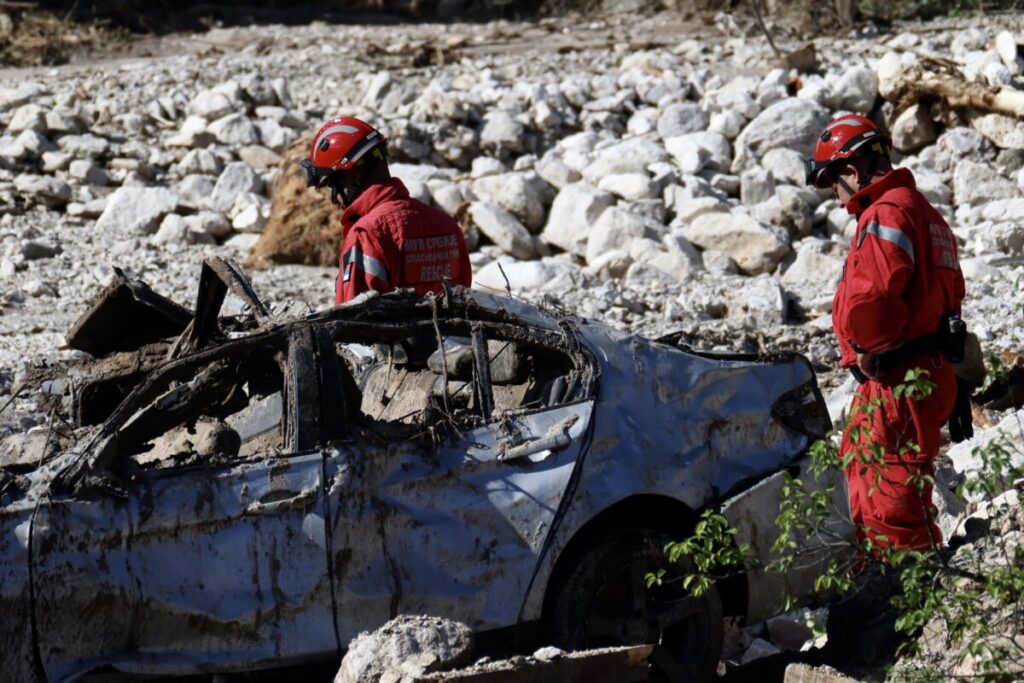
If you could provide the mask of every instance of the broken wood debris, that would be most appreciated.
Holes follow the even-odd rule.
[[[634,646],[565,653],[550,659],[528,659],[516,658],[479,667],[414,678],[415,683],[629,683],[648,680],[650,668],[648,660],[653,650],[653,645]]]
[[[1024,92],[1010,88],[995,88],[966,80],[953,63],[947,60],[928,57],[909,64],[903,63],[898,53],[890,52],[885,55],[879,64],[879,92],[885,99],[896,102],[898,112],[923,99],[938,99],[953,109],[970,108],[1024,118]]]

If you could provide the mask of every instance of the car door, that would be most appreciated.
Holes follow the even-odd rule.
[[[395,430],[393,424],[383,424],[361,437],[339,444],[325,455],[326,487],[331,519],[330,531],[338,612],[338,631],[343,641],[400,613],[441,615],[462,621],[478,630],[514,624],[556,515],[586,441],[593,405],[588,391],[572,392],[563,377],[550,377],[543,402],[535,408],[501,410],[501,405],[491,405],[492,414],[481,425],[464,429],[454,426],[435,446]],[[390,403],[409,405],[399,390]],[[533,354],[557,354],[559,350],[535,348]],[[477,376],[474,392],[481,387]]]
[[[283,438],[281,449],[231,463],[220,459],[142,470],[123,485],[126,497],[99,494],[54,501],[37,525],[39,540],[35,565],[37,609],[41,650],[48,674],[54,681],[105,664],[126,672],[172,675],[281,665],[338,652],[325,541],[321,453],[317,448],[317,382],[305,371],[314,366],[308,331],[288,340],[281,417]]]

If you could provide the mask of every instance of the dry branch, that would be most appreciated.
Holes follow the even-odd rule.
[[[924,59],[912,64],[902,64],[897,54],[889,53],[879,63],[879,92],[885,98],[896,103],[898,111],[921,99],[940,99],[951,108],[970,108],[1024,119],[1024,91],[1008,88],[997,89],[979,83],[967,81],[952,64],[945,60]]]

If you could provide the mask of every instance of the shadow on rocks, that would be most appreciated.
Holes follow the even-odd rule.
[[[721,683],[780,683],[786,679],[786,670],[789,665],[799,663],[815,667],[828,666],[845,675],[861,681],[884,681],[888,667],[895,663],[898,646],[909,639],[907,634],[896,632],[895,624],[900,612],[891,605],[891,599],[900,589],[899,574],[893,571],[883,574],[873,570],[862,578],[856,591],[830,605],[826,628],[828,639],[824,647],[801,652],[784,652],[757,660],[730,670],[717,680]]]

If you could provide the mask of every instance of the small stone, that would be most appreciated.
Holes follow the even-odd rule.
[[[223,163],[219,157],[208,149],[203,148],[201,149],[193,149],[188,152],[177,165],[178,172],[183,175],[194,174],[200,174],[219,175],[223,169]]]
[[[190,115],[183,122],[178,132],[164,141],[165,145],[169,147],[178,147],[193,148],[204,147],[214,141],[215,135],[207,130],[209,123],[207,119],[200,116]]]
[[[627,200],[632,201],[659,196],[658,188],[646,173],[626,173],[609,175],[603,178],[598,185],[598,188]]]
[[[218,212],[208,211],[200,211],[195,214],[184,217],[184,221],[189,230],[196,232],[204,232],[215,238],[223,238],[232,233],[232,227],[224,215]]]
[[[42,84],[36,81],[26,81],[12,88],[0,88],[0,111],[7,111],[20,106],[49,93],[49,90]]]
[[[259,172],[264,172],[271,169],[276,169],[281,163],[282,157],[274,151],[265,146],[259,145],[248,145],[241,148],[238,153],[240,159],[247,163]]]
[[[206,130],[224,145],[235,146],[261,143],[259,129],[246,115],[239,113],[232,113],[215,120],[210,123]]]
[[[743,271],[752,274],[771,272],[782,258],[789,252],[789,239],[785,232],[765,225],[746,214],[737,212],[729,213],[712,212],[699,215],[683,229],[683,234],[690,242],[704,249],[717,249],[730,255]]]
[[[648,166],[668,161],[668,155],[663,147],[652,140],[637,138],[618,142],[595,151],[591,161],[582,171],[583,178],[593,184],[598,184],[605,176],[630,173],[647,173]]]
[[[106,138],[99,137],[95,135],[87,133],[82,135],[68,135],[61,137],[58,141],[58,146],[64,151],[70,153],[79,158],[92,158],[104,156],[109,151],[110,143]]]
[[[231,210],[232,218],[232,227],[239,232],[261,233],[269,220],[270,214],[270,201],[263,196],[252,193],[242,193],[236,200]]]
[[[110,179],[106,171],[88,159],[78,159],[70,162],[69,175],[73,178],[83,181],[89,185],[104,186],[108,184]]]
[[[836,91],[840,98],[840,108],[857,113],[864,114],[871,110],[878,95],[878,77],[875,71],[865,66],[853,66],[845,70],[835,86]]]
[[[239,233],[233,235],[224,242],[223,246],[236,250],[240,252],[247,253],[251,251],[260,238],[260,235],[255,233]]]
[[[1003,149],[1024,149],[1024,122],[1016,118],[996,113],[989,113],[976,116],[971,119],[971,125],[979,131],[997,147]]]
[[[181,205],[190,208],[202,208],[208,206],[215,186],[215,179],[208,175],[192,174],[182,179],[176,188],[180,199]]]
[[[927,108],[915,103],[902,112],[892,124],[891,133],[894,147],[901,152],[913,152],[936,141],[937,132]]]
[[[241,95],[241,90],[236,83],[230,82],[220,87],[201,91],[192,99],[188,106],[190,113],[203,117],[209,120],[216,119],[238,111],[243,105]]]
[[[582,177],[579,172],[572,169],[565,165],[565,163],[551,152],[540,158],[537,164],[537,174],[556,188],[561,189],[575,182],[579,182]]]
[[[815,102],[798,98],[787,98],[773,104],[759,114],[740,134],[736,139],[736,147],[750,149],[755,159],[761,157],[770,149],[783,148],[790,149],[806,154],[812,147],[819,133],[827,124],[831,118],[830,112]],[[740,172],[745,168],[733,168],[733,172]]]
[[[29,296],[38,298],[44,296],[55,297],[57,294],[53,286],[48,283],[38,279],[32,279],[25,282],[21,287],[22,291]]]
[[[708,130],[714,132],[718,133],[731,140],[735,139],[740,133],[746,123],[746,119],[738,112],[734,110],[727,110],[729,111],[717,112],[711,115]]]
[[[501,161],[492,157],[482,156],[474,159],[471,166],[471,176],[474,178],[482,178],[487,176],[503,174],[509,170],[507,165]]]
[[[588,234],[585,256],[588,263],[592,265],[598,262],[602,255],[609,251],[627,249],[635,238],[660,239],[664,231],[663,227],[642,216],[618,206],[610,206],[601,213]]]
[[[40,203],[53,207],[65,206],[70,200],[72,194],[70,186],[66,183],[54,177],[24,174],[15,178],[14,183],[15,189],[22,194]]]
[[[40,157],[44,153],[58,149],[48,138],[33,130],[25,130],[16,137],[14,141],[0,150],[0,155],[19,160],[36,157]]]
[[[187,243],[188,228],[183,217],[176,214],[168,214],[161,222],[159,227],[154,235],[150,238],[150,242],[155,245],[178,244],[183,244]]]
[[[953,178],[954,196],[955,205],[974,205],[1000,199],[1010,199],[1018,196],[1018,191],[1014,183],[1000,174],[987,164],[981,164],[968,160],[963,160],[956,167]]]
[[[587,239],[591,226],[606,208],[615,202],[614,197],[585,182],[579,182],[567,186],[560,191],[554,200],[550,209],[547,222],[541,234],[542,239],[549,244],[582,256],[585,255]]]
[[[64,152],[49,151],[43,153],[41,158],[42,162],[42,170],[49,172],[59,171],[67,169],[69,165],[74,158],[72,154]]]
[[[97,221],[96,226],[98,230],[109,230],[124,234],[151,234],[156,231],[163,216],[174,211],[178,204],[178,196],[170,190],[165,188],[135,187],[121,187],[111,195],[102,214]]]
[[[562,125],[563,120],[561,115],[546,101],[541,101],[534,104],[533,115],[533,120],[536,126],[543,130],[549,130],[556,129]]]
[[[226,212],[232,207],[238,195],[249,192],[258,194],[263,188],[263,181],[250,165],[241,161],[228,164],[217,180],[210,199],[210,207],[219,211]]]
[[[68,112],[56,110],[52,110],[45,113],[46,125],[46,130],[52,133],[67,134],[80,134],[86,132],[86,126],[78,115]]]
[[[480,133],[480,145],[486,149],[499,149],[506,148],[511,151],[522,151],[524,128],[523,124],[513,118],[509,113],[499,110],[488,112],[484,118],[484,125]]]
[[[471,204],[469,209],[470,215],[482,234],[486,235],[489,239],[506,253],[520,259],[529,259],[535,257],[536,253],[533,240],[526,228],[509,212],[494,203],[483,201],[478,201]]]
[[[725,252],[714,249],[708,249],[702,252],[702,262],[705,269],[712,273],[719,274],[734,274],[738,272],[738,267],[735,261]]]
[[[767,151],[762,158],[761,167],[769,170],[777,181],[797,186],[803,186],[805,182],[805,156],[796,150],[780,148]]]
[[[350,642],[333,683],[380,683],[385,680],[402,681],[407,672],[403,667],[412,663],[418,676],[428,672],[451,669],[467,664],[472,651],[473,639],[472,631],[464,624],[436,617],[403,615],[393,619],[372,633],[361,633]]]
[[[11,133],[19,132],[27,130],[32,130],[41,134],[45,133],[47,129],[45,114],[43,108],[35,104],[27,104],[18,108],[12,116],[7,126],[7,131]]]
[[[709,168],[720,171],[728,172],[732,165],[732,146],[728,139],[719,133],[708,131],[701,131],[669,139],[665,141],[666,148],[679,164],[684,173],[687,172],[683,166],[678,150],[683,146],[692,146],[696,148],[700,157],[703,161],[701,168]]]
[[[26,261],[46,259],[50,258],[62,252],[61,246],[29,240],[22,243],[19,252]]]
[[[298,135],[293,129],[284,127],[276,121],[271,119],[258,119],[255,124],[258,130],[260,139],[265,147],[271,150],[280,151],[296,140]]]
[[[683,102],[670,105],[664,109],[658,120],[657,129],[660,136],[665,139],[703,130],[707,127],[707,119],[699,104],[692,102]]]
[[[767,200],[775,195],[775,180],[771,171],[761,168],[755,168],[743,172],[740,177],[741,184],[740,191],[741,203],[749,205],[758,204]]]
[[[544,205],[552,199],[552,189],[534,172],[512,172],[496,175],[487,176],[473,182],[472,191],[482,198],[487,198],[515,216],[533,234],[543,227],[546,214]]]

